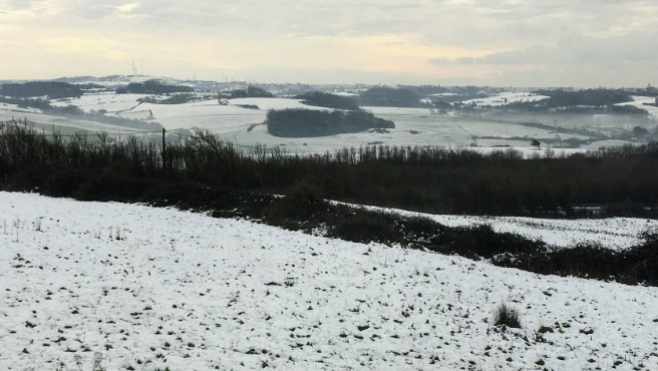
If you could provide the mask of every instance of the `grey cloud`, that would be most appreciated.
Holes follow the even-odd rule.
[[[601,28],[601,21],[610,27],[631,16],[636,6],[650,4],[644,1],[553,0],[549,2],[544,0],[476,0],[469,2],[457,2],[445,0],[352,0],[337,0],[330,2],[323,0],[279,0],[275,1],[255,0],[232,1],[220,0],[189,0],[185,2],[170,0],[96,0],[77,0],[72,11],[79,16],[88,19],[104,19],[116,14],[116,7],[128,2],[135,1],[141,5],[130,13],[139,17],[133,20],[134,24],[154,31],[175,29],[248,35],[265,34],[269,36],[282,35],[311,36],[359,36],[389,34],[412,34],[417,36],[420,42],[467,47],[476,47],[524,42],[532,43],[533,39],[564,37],[567,30],[580,33],[584,30]]]
[[[153,28],[173,28],[190,29],[200,28],[223,29],[240,27],[239,32],[249,33],[260,30],[291,32],[301,35],[356,35],[404,32],[414,27],[418,15],[423,13],[428,0],[412,2],[396,0],[372,1],[355,1],[339,0],[331,2],[312,0],[248,1],[225,1],[199,0],[183,2],[170,0],[133,0],[141,4],[130,13],[143,17],[139,21]],[[100,19],[108,17],[116,13],[115,8],[132,0],[119,1],[115,0],[99,2],[95,0],[78,0],[73,7],[73,13],[82,18]]]
[[[126,1],[118,0],[105,0],[101,2],[92,0],[77,0],[73,8],[73,13],[79,17],[86,19],[101,19],[107,17],[116,13],[116,8],[126,3]]]
[[[540,65],[553,70],[584,69],[595,65],[610,70],[624,66],[658,61],[656,53],[651,47],[656,39],[655,25],[658,21],[658,2],[651,0],[474,0],[466,1],[444,0],[296,0],[188,0],[184,2],[178,0],[4,0],[16,9],[53,3],[66,10],[65,14],[39,19],[37,26],[57,30],[75,27],[74,32],[82,33],[93,28],[96,34],[109,35],[116,31],[122,35],[147,34],[164,44],[169,40],[186,40],[198,37],[253,43],[254,48],[270,40],[284,39],[294,45],[297,37],[331,36],[356,38],[377,35],[400,35],[411,42],[423,45],[423,53],[434,45],[438,51],[451,47],[480,52],[488,50],[509,50],[480,58],[445,59],[441,54],[429,62],[436,65],[459,64],[498,66],[503,73],[519,66]],[[117,8],[133,1],[140,4],[129,12],[119,12]]]
[[[8,0],[7,2],[9,6],[15,9],[27,9],[31,8],[34,4],[39,3],[39,0]]]
[[[503,66],[510,65],[568,65],[572,64],[585,65],[589,64],[614,66],[623,63],[630,63],[642,61],[652,61],[658,63],[658,49],[651,47],[651,40],[658,40],[658,33],[651,34],[635,34],[624,37],[607,39],[578,38],[562,40],[552,45],[539,45],[524,49],[495,53],[484,57],[474,58],[462,58],[454,59],[438,58],[432,59],[428,62],[436,65],[457,64],[495,65]]]

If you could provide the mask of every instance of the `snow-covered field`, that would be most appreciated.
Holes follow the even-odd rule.
[[[0,193],[1,294],[0,315],[0,370],[78,370],[89,370],[96,353],[102,357],[102,366],[108,370],[235,370],[267,367],[286,370],[359,369],[386,370],[596,370],[635,370],[658,370],[658,290],[577,279],[535,275],[460,258],[373,244],[363,245],[301,234],[238,220],[217,219],[194,213],[121,204],[84,203],[29,194]],[[494,311],[503,302],[519,311],[523,329],[502,332],[493,326]]]
[[[483,106],[495,107],[520,102],[535,102],[551,98],[548,96],[527,92],[504,92],[485,98],[480,98],[463,101],[464,104],[468,105],[473,104],[477,106]]]
[[[637,123],[600,115],[581,122],[570,117],[551,118],[548,122],[543,118],[533,116],[512,118],[506,117],[443,115],[424,108],[362,107],[379,117],[394,121],[397,127],[382,133],[368,131],[327,137],[303,138],[281,138],[270,135],[265,125],[260,125],[265,121],[268,110],[275,109],[298,108],[328,110],[324,108],[305,105],[297,99],[279,98],[245,98],[228,100],[225,106],[214,99],[174,105],[142,103],[137,102],[146,95],[130,94],[120,95],[113,93],[88,93],[79,98],[57,100],[51,104],[58,106],[75,105],[87,112],[105,110],[107,114],[132,119],[148,119],[162,124],[167,130],[186,129],[204,129],[220,135],[227,140],[245,146],[264,145],[270,147],[281,147],[291,153],[321,153],[345,148],[375,145],[404,146],[427,146],[453,148],[472,148],[485,152],[512,147],[529,155],[536,153],[531,145],[533,139],[550,142],[573,139],[596,141],[576,149],[555,149],[559,153],[581,152],[605,146],[626,144],[631,143],[626,141],[607,141],[585,135],[556,131],[549,128],[555,124],[570,128],[580,128],[609,134],[632,130]],[[46,127],[61,126],[68,130],[105,131],[111,133],[117,131],[125,132],[124,127],[119,128],[82,121],[54,119],[33,110],[21,111],[16,107],[0,107],[0,118],[25,117]],[[478,105],[492,106],[519,101],[535,101],[546,97],[526,92],[506,92],[489,98],[476,100]],[[643,101],[636,96],[637,101],[632,103],[649,110],[656,107],[642,106]],[[536,121],[543,123],[545,128],[523,124]],[[243,106],[258,106],[258,110]],[[641,125],[656,126],[650,122]]]
[[[54,106],[58,106],[62,107],[70,105],[76,106],[86,112],[97,111],[104,109],[110,114],[131,109],[139,105],[138,99],[149,96],[150,95],[138,94],[120,94],[104,92],[103,93],[85,94],[79,98],[67,98],[55,100],[51,103]]]
[[[658,107],[654,105],[646,105],[649,104],[655,104],[655,98],[651,97],[641,96],[632,96],[634,101],[632,102],[620,103],[616,105],[622,106],[627,105],[634,106],[638,108],[647,110],[654,118],[658,118]]]
[[[363,107],[377,116],[394,121],[397,127],[386,133],[367,132],[346,134],[329,137],[303,138],[278,138],[267,133],[266,127],[258,124],[264,123],[268,109],[278,109],[297,108],[327,110],[327,108],[305,105],[297,99],[275,98],[245,98],[228,100],[228,105],[222,105],[213,100],[173,105],[154,104],[137,102],[143,95],[119,95],[111,93],[85,94],[79,99],[61,100],[55,104],[63,106],[73,104],[86,111],[105,109],[110,114],[128,118],[152,117],[154,121],[161,123],[167,130],[182,129],[205,129],[221,135],[227,140],[246,146],[265,145],[272,147],[284,147],[288,152],[305,153],[321,153],[349,147],[356,147],[380,144],[395,146],[440,146],[454,148],[465,148],[474,143],[473,136],[500,136],[498,140],[483,140],[477,143],[485,152],[505,145],[523,150],[531,148],[530,138],[553,138],[555,134],[545,130],[520,125],[484,120],[432,114],[430,109],[385,107]],[[256,105],[259,109],[246,109],[240,105]],[[506,139],[513,137],[528,137],[526,141]]]
[[[86,133],[92,133],[105,132],[110,134],[119,132],[140,134],[144,130],[132,129],[127,127],[105,124],[94,121],[82,120],[75,120],[64,117],[44,114],[39,110],[31,108],[27,109],[18,107],[14,105],[0,103],[0,121],[6,121],[14,119],[27,120],[35,124],[35,128],[39,131],[43,131],[49,133],[57,131],[63,134]]]
[[[623,250],[639,243],[643,232],[656,230],[658,226],[658,221],[649,219],[629,218],[580,219],[576,220],[556,219],[547,219],[519,217],[479,216],[437,215],[414,212],[397,209],[385,209],[377,207],[367,206],[368,209],[395,213],[406,216],[417,216],[426,217],[444,225],[454,227],[480,225],[489,225],[497,232],[514,233],[532,239],[538,239],[557,248],[572,247],[580,243],[594,244],[598,243],[603,247],[618,250]]]

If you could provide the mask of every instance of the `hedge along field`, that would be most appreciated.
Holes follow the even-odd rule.
[[[35,131],[27,121],[10,121],[0,125],[0,189],[17,191],[37,191],[46,195],[98,201],[146,202],[155,206],[175,206],[182,209],[205,210],[218,217],[245,217],[283,228],[312,233],[322,228],[328,236],[355,242],[378,242],[490,261],[497,265],[517,268],[541,274],[555,274],[615,281],[628,284],[658,285],[658,237],[648,231],[636,246],[617,251],[594,244],[582,244],[570,248],[554,249],[544,243],[508,233],[497,233],[489,226],[458,227],[450,228],[426,218],[411,217],[326,202],[327,197],[402,208],[462,210],[458,200],[482,200],[468,204],[474,212],[487,212],[485,206],[505,205],[495,211],[523,214],[574,213],[568,201],[579,200],[581,193],[571,192],[568,199],[552,193],[570,182],[594,188],[573,188],[606,200],[617,192],[646,197],[650,202],[607,209],[611,213],[637,213],[653,215],[651,192],[654,178],[658,148],[654,145],[621,148],[565,158],[524,160],[515,151],[483,155],[472,152],[435,149],[378,147],[346,150],[320,156],[303,157],[260,148],[244,154],[211,133],[200,132],[184,143],[167,147],[163,158],[160,146],[133,138],[115,140],[103,135],[92,139],[82,136],[45,136]],[[562,202],[551,204],[544,200],[535,210],[523,205],[529,194],[508,192],[509,199],[499,199],[499,194],[492,191],[508,187],[537,186],[541,179],[547,182],[537,195]],[[408,198],[414,192],[426,192],[441,202],[422,204],[423,197]],[[444,199],[449,189],[458,190],[461,199]],[[631,182],[631,186],[619,187],[621,180]]]
[[[656,217],[658,196],[658,144],[612,148],[567,157],[524,159],[520,153],[511,150],[484,154],[466,150],[376,146],[346,149],[321,155],[293,155],[280,150],[261,147],[245,152],[222,140],[219,136],[201,130],[183,143],[168,146],[163,160],[160,142],[142,142],[134,138],[114,138],[102,134],[96,137],[55,135],[43,136],[26,121],[0,122],[0,180],[5,182],[4,186],[30,187],[47,185],[53,193],[70,192],[70,186],[65,179],[73,173],[115,178],[127,181],[137,178],[198,182],[215,186],[266,193],[289,194],[301,186],[321,198],[440,214],[503,215],[552,217],[586,216],[579,205],[596,205],[602,215]],[[86,176],[78,181],[92,181]]]

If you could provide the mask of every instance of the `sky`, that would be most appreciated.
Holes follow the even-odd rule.
[[[187,79],[252,81],[257,82],[475,85],[541,87],[567,86],[582,87],[644,87],[649,83],[658,84],[658,1],[650,0],[266,0],[0,0],[0,79],[47,79],[65,76],[132,74],[134,61],[139,73]]]

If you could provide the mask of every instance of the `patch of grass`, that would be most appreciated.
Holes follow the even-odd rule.
[[[519,314],[517,310],[511,307],[504,303],[502,303],[496,310],[494,317],[494,326],[503,326],[511,328],[521,328],[521,324]]]

